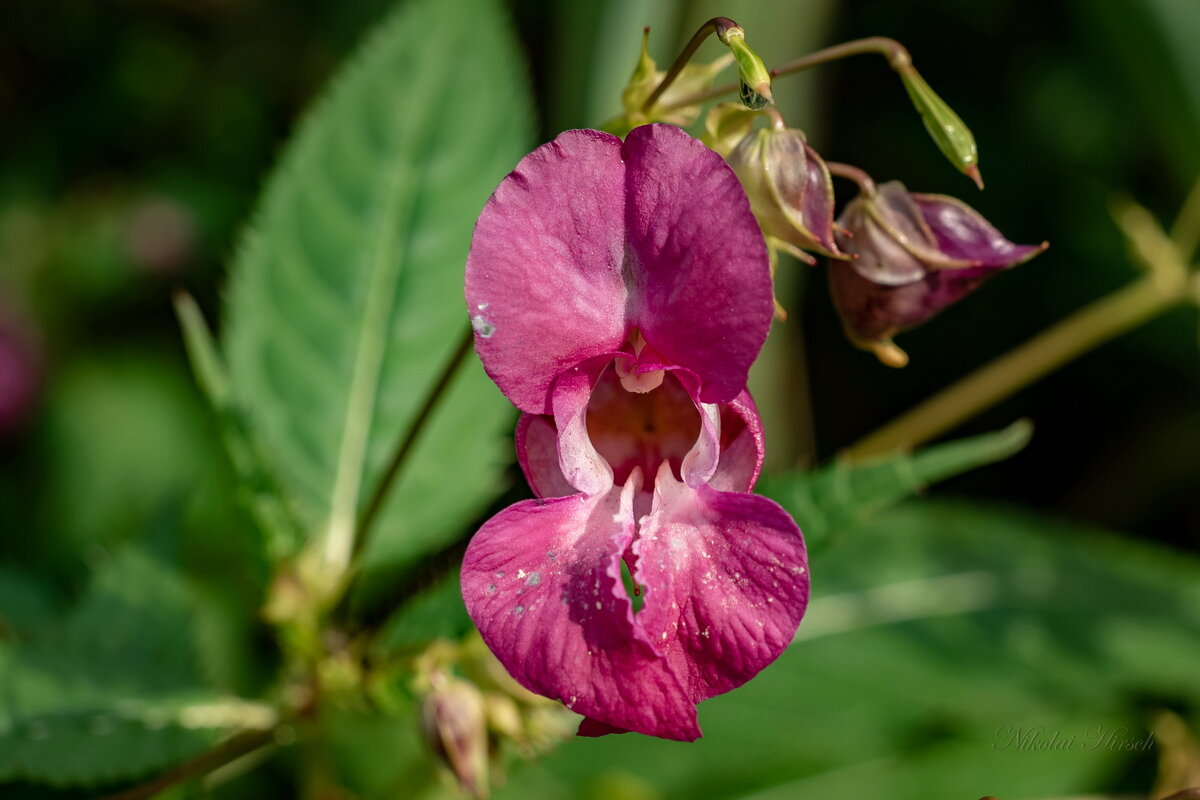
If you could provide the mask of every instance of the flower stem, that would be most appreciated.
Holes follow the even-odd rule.
[[[691,59],[699,47],[711,34],[716,33],[723,36],[725,31],[739,27],[736,22],[724,17],[714,17],[701,25],[680,53],[660,83],[642,104],[641,111],[648,112],[654,105]],[[735,83],[732,88],[736,90],[739,85]],[[678,105],[673,103],[672,108]]]
[[[473,342],[473,331],[469,326],[465,331],[455,351],[447,361],[437,382],[430,391],[404,437],[395,450],[392,459],[376,487],[359,521],[359,534],[355,540],[353,553],[355,557],[363,551],[373,525],[393,484],[415,444],[421,431],[448,387],[454,375],[470,350]]]
[[[851,180],[859,186],[861,193],[869,197],[877,193],[876,185],[872,178],[863,170],[848,164],[838,162],[826,161],[826,165],[831,175]]]
[[[871,53],[876,53],[884,56],[893,70],[899,71],[911,67],[911,58],[906,48],[895,40],[885,37],[869,37],[847,42],[812,53],[769,71],[770,78],[794,74],[804,70],[850,56]],[[740,83],[730,83],[682,98],[657,110],[662,113],[714,99],[739,89]],[[656,99],[662,93],[657,90],[650,100]],[[649,108],[652,103],[648,102],[644,108]],[[669,73],[667,78],[674,79]]]
[[[951,429],[980,411],[994,404],[1083,353],[1152,318],[1187,299],[1187,283],[1181,283],[1169,291],[1153,276],[1148,276],[1096,301],[927,400],[914,409],[852,445],[843,455],[851,461],[860,461],[898,450],[908,450]]]

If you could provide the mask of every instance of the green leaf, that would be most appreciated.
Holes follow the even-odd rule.
[[[1129,742],[1145,740],[1146,713],[1160,706],[1197,709],[1200,697],[1194,664],[1200,663],[1200,564],[1195,559],[1021,511],[920,500],[860,524],[812,565],[814,597],[794,645],[746,686],[699,706],[705,739],[686,745],[633,735],[571,740],[552,756],[515,772],[495,797],[592,798],[616,783],[642,792],[624,796],[851,800],[879,796],[897,800],[983,796],[1023,798],[1146,793],[1156,765],[1154,752],[1104,744],[1110,731]],[[1009,740],[1018,727],[1026,733],[1040,726],[1043,744],[1059,733],[1060,749],[1026,747]]]
[[[914,454],[899,454],[868,463],[851,465],[841,462],[807,473],[798,472],[765,478],[757,490],[781,504],[795,517],[811,546],[825,543],[831,533],[852,523],[862,521],[937,482],[986,464],[1002,460],[1020,451],[1032,437],[1032,424],[1026,420],[1019,420],[1003,430],[929,447]]]
[[[20,638],[33,635],[53,618],[54,606],[54,597],[44,584],[31,574],[7,565],[0,565],[0,642],[12,637]]]
[[[247,434],[244,421],[234,405],[228,372],[197,303],[189,294],[182,292],[175,295],[174,302],[189,359],[198,384],[216,414],[226,449],[238,480],[238,487],[242,501],[267,539],[269,551],[277,560],[294,550],[300,538],[300,532],[293,515],[286,506],[272,474],[266,467]]]
[[[493,0],[448,3],[413,0],[380,27],[308,117],[275,172],[234,266],[228,301],[225,345],[233,391],[256,448],[286,491],[304,529],[320,541],[326,562],[343,568],[352,550],[361,511],[459,342],[466,325],[462,297],[462,270],[475,217],[495,185],[529,147],[530,108],[521,61],[506,21]],[[418,504],[390,502],[375,525],[380,539],[410,539],[394,549],[408,559],[464,527],[502,487],[490,444],[510,423],[508,406],[495,391],[478,393],[478,368],[464,367],[451,390],[456,415],[436,415],[398,481],[439,490],[434,496],[407,488]],[[436,507],[439,524],[429,531],[406,523],[408,516]]]
[[[456,570],[412,598],[383,625],[377,639],[377,645],[381,650],[388,651],[419,647],[439,638],[459,639],[473,628],[463,602],[459,581],[459,574]]]
[[[99,567],[89,590],[58,630],[43,631],[43,636],[24,647],[0,645],[0,781],[23,779],[59,784],[93,784],[131,778],[191,757],[230,730],[271,726],[276,712],[269,706],[219,694],[203,685],[194,648],[196,613],[195,597],[179,576],[140,552],[127,548]]]

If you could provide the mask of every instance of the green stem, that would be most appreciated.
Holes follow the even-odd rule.
[[[870,37],[844,43],[815,52],[785,64],[768,72],[771,78],[794,74],[813,67],[851,56],[870,53],[876,53],[884,56],[893,70],[899,71],[911,66],[911,58],[906,48],[895,40],[884,37]],[[688,96],[658,109],[660,114],[720,97],[740,89],[740,83],[730,83]],[[661,94],[656,91],[654,98]]]
[[[838,162],[826,161],[826,165],[831,175],[850,180],[857,184],[862,194],[869,197],[874,196],[877,192],[877,187],[870,175],[860,168],[851,165]]]
[[[660,83],[642,104],[641,112],[648,112],[669,86],[675,80],[703,42],[712,34],[716,33],[721,36],[730,29],[739,27],[735,21],[722,17],[714,17],[700,26],[678,56]],[[734,90],[739,87],[735,83]],[[672,107],[679,105],[675,103]]]
[[[1083,353],[1152,318],[1187,299],[1187,284],[1180,284],[1169,291],[1151,275],[1096,301],[927,400],[912,410],[851,446],[844,454],[850,461],[860,461],[898,450],[908,450],[951,429],[980,411],[1007,397]]]
[[[371,528],[382,508],[390,489],[415,445],[419,435],[471,348],[473,341],[473,330],[467,327],[456,349],[445,365],[442,374],[430,391],[404,438],[397,447],[389,464],[378,484],[359,521],[359,534],[355,539],[353,555],[357,556],[364,550]]]
[[[1183,262],[1187,263],[1191,261],[1200,245],[1200,177],[1198,177],[1188,195],[1180,212],[1171,228],[1170,237]]]
[[[262,731],[251,731],[236,735],[178,767],[159,776],[145,783],[109,796],[103,800],[142,800],[153,797],[171,787],[183,782],[209,773],[223,766],[271,744],[274,742],[274,729]]]

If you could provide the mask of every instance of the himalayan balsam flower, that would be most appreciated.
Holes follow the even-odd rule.
[[[630,730],[684,741],[700,736],[695,704],[743,684],[779,655],[791,640],[808,601],[808,579],[803,539],[793,520],[775,502],[749,493],[762,463],[763,439],[758,414],[745,388],[747,374],[765,339],[772,316],[772,290],[764,242],[736,177],[720,157],[674,126],[649,124],[632,130],[626,141],[595,131],[569,131],[527,156],[499,186],[479,218],[467,265],[466,292],[483,366],[522,414],[517,431],[518,458],[538,499],[516,503],[489,520],[474,537],[463,560],[462,587],[466,606],[489,647],[519,683],[584,715],[582,736]],[[645,605],[637,610],[623,580],[623,565]]]
[[[837,237],[842,249],[854,256],[854,261],[830,262],[830,285],[834,301],[849,338],[860,347],[874,351],[887,363],[902,367],[907,357],[890,341],[893,335],[921,324],[970,293],[994,274],[1031,259],[1048,245],[1014,245],[976,211],[959,200],[947,196],[909,193],[898,180],[880,185],[875,195],[861,195],[848,203],[838,223],[848,232]]]

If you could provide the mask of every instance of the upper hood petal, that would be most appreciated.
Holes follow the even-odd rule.
[[[655,124],[634,129],[625,140],[628,236],[632,279],[631,316],[649,345],[671,363],[688,369],[700,379],[700,399],[704,402],[728,402],[744,389],[749,369],[764,344],[775,311],[766,245],[739,180],[724,159],[678,128]]]
[[[774,307],[766,247],[738,180],[721,157],[678,128],[657,124],[634,129],[624,141],[597,131],[569,131],[527,156],[496,190],[478,219],[466,270],[466,298],[476,333],[476,348],[489,374],[517,408],[532,413],[550,413],[550,389],[557,375],[586,359],[621,349],[635,328],[660,358],[697,374],[704,402],[727,402],[743,389],[750,366],[766,338]]]

